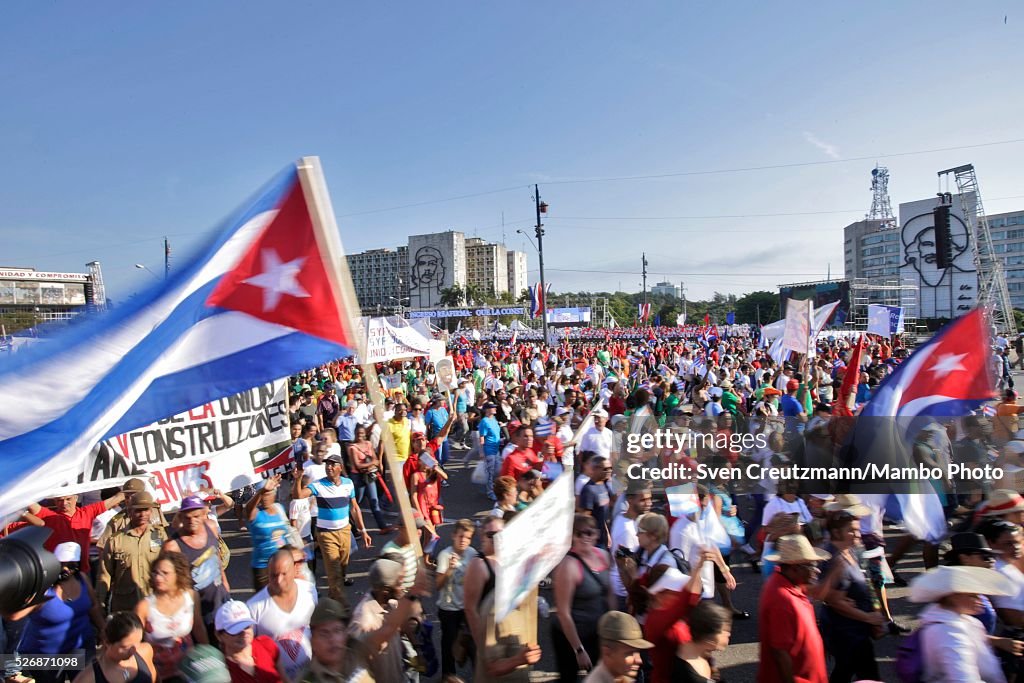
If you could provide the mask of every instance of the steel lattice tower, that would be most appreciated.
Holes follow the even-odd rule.
[[[888,190],[889,171],[887,167],[876,166],[872,171],[872,203],[869,213],[865,216],[869,220],[880,220],[885,228],[896,228],[896,219],[893,212]]]

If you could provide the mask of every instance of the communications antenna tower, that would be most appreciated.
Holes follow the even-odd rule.
[[[93,261],[86,264],[89,271],[89,276],[92,287],[92,294],[94,305],[94,311],[99,312],[106,310],[106,301],[105,288],[100,263],[99,261]]]
[[[897,222],[893,212],[888,190],[889,171],[887,167],[876,166],[872,171],[872,205],[865,219],[882,221],[882,228],[895,228]]]
[[[997,331],[1007,335],[1015,335],[1017,330],[1002,263],[996,256],[986,215],[983,208],[978,179],[972,163],[937,172],[941,183],[943,176],[953,175],[957,186],[963,213],[969,234],[973,236],[974,259],[978,280],[978,304],[986,308]]]

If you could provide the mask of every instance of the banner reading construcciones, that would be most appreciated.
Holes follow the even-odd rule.
[[[146,481],[156,500],[166,509],[177,509],[183,496],[203,488],[215,488],[228,492],[259,481],[291,467],[287,380],[277,381],[194,408],[189,411],[104,441],[94,448],[77,480],[62,486],[55,482],[53,495],[63,495],[119,486],[129,478],[138,477]]]

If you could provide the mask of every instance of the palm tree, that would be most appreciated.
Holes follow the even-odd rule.
[[[467,294],[458,283],[451,285],[451,287],[440,290],[440,302],[443,306],[454,307],[462,306]]]

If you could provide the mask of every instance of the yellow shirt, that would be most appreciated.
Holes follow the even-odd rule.
[[[403,462],[408,459],[411,445],[411,424],[408,418],[404,418],[399,422],[392,419],[387,421],[387,425],[388,429],[392,436],[396,449],[396,461]]]

